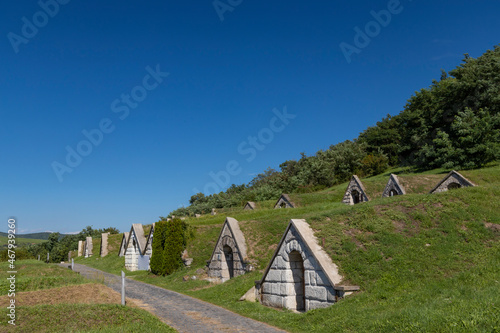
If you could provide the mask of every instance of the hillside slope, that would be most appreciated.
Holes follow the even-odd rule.
[[[28,238],[20,237],[16,237],[16,244],[19,246],[26,246],[30,244],[36,244],[45,242],[45,240],[40,239]],[[4,248],[8,246],[8,236],[0,235],[0,247]],[[15,235],[18,236],[20,235]]]
[[[300,207],[293,209],[262,209],[254,211],[232,210],[226,213],[238,220],[247,241],[249,259],[255,264],[256,271],[233,279],[221,285],[212,284],[199,279],[183,282],[183,276],[193,276],[198,268],[204,267],[211,254],[226,215],[223,211],[215,216],[208,215],[187,220],[196,228],[195,237],[188,246],[189,255],[194,258],[193,266],[166,277],[157,277],[145,272],[129,273],[137,279],[195,296],[245,315],[295,332],[368,331],[500,331],[500,166],[496,164],[486,168],[461,172],[479,187],[454,190],[438,194],[427,194],[446,174],[446,170],[437,170],[416,174],[398,174],[409,195],[381,199],[380,195],[388,179],[389,173],[362,180],[371,199],[368,203],[350,206],[340,203],[347,184],[339,185],[317,193],[290,195]],[[237,301],[253,285],[254,281],[260,278],[291,218],[304,218],[310,223],[320,243],[338,266],[345,282],[360,285],[361,291],[331,307],[302,314],[267,308],[259,304]],[[106,258],[109,263],[98,268],[118,272],[118,267],[110,262],[122,260],[115,256]],[[81,261],[93,266],[100,261],[91,258]],[[270,208],[275,203],[270,201],[261,205]]]

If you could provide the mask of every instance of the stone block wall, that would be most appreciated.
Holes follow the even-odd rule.
[[[108,237],[109,233],[102,233],[101,236],[101,243],[100,256],[103,257],[107,255],[108,255]]]
[[[84,247],[84,254],[85,258],[91,257],[93,254],[93,249],[92,238],[90,237],[86,237],[86,239]]]
[[[152,245],[154,232],[150,234],[150,236],[147,241],[145,250],[144,257],[147,257],[148,264],[146,269],[149,270],[150,270],[150,261],[152,254]]]
[[[472,183],[459,174],[455,172],[452,172],[439,186],[432,191],[432,193],[438,193],[447,191],[449,186],[453,184],[457,184],[458,187],[465,187],[474,186]]]
[[[302,310],[307,311],[313,309],[327,307],[335,303],[335,296],[336,292],[314,257],[307,247],[301,240],[294,229],[290,228],[282,245],[274,259],[266,276],[261,286],[260,293],[261,301],[264,305],[295,310]],[[290,261],[290,253],[297,251],[300,255],[302,262]]]
[[[140,254],[140,250],[138,244],[138,243],[135,239],[135,237],[133,233],[131,236],[130,234],[130,240],[128,244],[128,246],[125,253],[125,268],[129,270],[130,271],[136,271],[138,268],[138,262]]]
[[[78,243],[78,257],[82,256],[83,255],[84,247],[84,241],[81,241],[81,239]]]
[[[295,208],[295,206],[293,202],[291,200],[288,195],[284,194],[282,194],[282,195],[278,200],[274,207],[274,209],[287,208]]]
[[[152,235],[150,239],[147,243],[146,248],[145,255],[147,255],[151,257],[152,253],[152,245],[153,237]]]
[[[348,186],[344,196],[342,202],[349,205],[353,205],[354,203],[353,199],[352,194],[353,191],[357,191],[360,195],[360,203],[369,201],[369,199],[366,194],[363,188],[358,184],[356,180],[359,180],[354,178],[355,177],[354,175]]]
[[[120,245],[120,249],[119,254],[120,257],[125,256],[126,251],[127,247],[127,243],[129,234],[129,232],[125,232],[122,237],[122,241]]]
[[[387,184],[382,194],[382,197],[390,197],[394,195],[392,194],[401,195],[405,195],[406,193],[404,189],[399,182],[399,180],[397,176],[393,174],[392,173]]]
[[[222,282],[227,281],[230,277],[228,264],[225,257],[224,250],[224,246],[228,246],[231,248],[233,261],[233,277],[239,276],[245,274],[246,270],[246,264],[244,263],[244,259],[239,252],[235,241],[227,224],[225,224],[217,245],[208,266],[208,273],[209,277],[220,279]]]

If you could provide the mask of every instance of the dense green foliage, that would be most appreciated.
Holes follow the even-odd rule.
[[[437,167],[441,166],[445,168],[472,168],[483,165],[485,161],[490,161],[499,156],[500,152],[500,117],[499,113],[492,115],[488,111],[481,109],[476,113],[467,107],[465,111],[460,111],[453,121],[449,132],[438,130],[437,136],[433,141],[433,145],[425,145],[422,150],[422,155],[427,161],[428,165]]]
[[[178,269],[183,266],[182,253],[186,246],[184,234],[183,221],[177,218],[175,218],[167,223],[167,228],[165,240],[165,244],[163,252],[164,268],[163,275],[170,275]]]
[[[397,117],[401,135],[399,152],[400,156],[400,161],[408,165],[415,165],[424,169],[430,169],[436,167],[477,168],[499,157],[498,138],[500,127],[499,119],[500,99],[500,47],[496,46],[493,50],[489,50],[476,60],[466,55],[463,63],[455,69],[449,72],[450,77],[443,73],[440,81],[434,81],[430,88],[421,90],[410,98],[403,112]],[[484,128],[480,125],[491,121],[490,126]],[[442,155],[443,150],[447,152],[450,148],[453,153]],[[478,144],[477,151],[469,148]],[[463,124],[470,121],[470,124]]]
[[[47,241],[42,243],[30,245],[28,248],[28,252],[30,253],[32,258],[38,258],[38,254],[42,260],[46,260],[48,252],[49,254],[49,261],[55,263],[67,260],[69,251],[78,251],[78,243],[80,240],[84,241],[89,236],[93,238],[100,238],[102,233],[110,232],[112,234],[116,234],[120,231],[114,227],[110,227],[102,229],[94,229],[90,226],[86,226],[79,234],[61,236],[58,232],[50,234]]]
[[[403,110],[396,116],[388,115],[372,127],[368,128],[360,134],[358,138],[332,145],[326,150],[321,150],[309,157],[302,153],[300,159],[286,161],[280,165],[280,170],[268,169],[254,178],[249,184],[233,185],[225,191],[206,196],[202,192],[191,197],[190,206],[178,209],[170,214],[177,215],[188,215],[209,213],[212,208],[240,207],[247,201],[263,201],[277,198],[282,193],[301,193],[310,192],[344,182],[354,174],[364,177],[380,174],[386,170],[388,166],[407,166],[422,170],[437,168],[471,169],[480,167],[500,158],[500,47],[495,46],[494,50],[489,50],[475,60],[466,54],[462,64],[448,73],[443,72],[439,81],[435,80],[429,88],[422,89],[411,96]]]
[[[33,239],[44,240],[48,240],[48,238],[51,233],[52,232],[43,232],[41,233],[35,233],[23,234],[19,234],[16,236],[21,237],[27,239]],[[8,233],[2,232],[0,232],[0,237],[4,236],[8,236]]]
[[[30,259],[34,258],[32,254],[29,252],[27,248],[23,246],[24,247],[19,247],[15,248],[15,256],[16,260]],[[9,254],[12,255],[12,252],[9,253],[8,248],[6,248],[0,251],[0,262],[3,262],[9,260]]]
[[[160,221],[155,224],[153,240],[152,245],[152,255],[150,261],[150,266],[151,272],[155,274],[160,275],[164,272],[164,259],[163,252],[167,227],[167,221]]]
[[[152,247],[153,249],[153,254],[150,261],[150,268],[152,273],[158,275],[167,275],[171,274],[178,269],[183,266],[182,253],[186,247],[188,241],[193,235],[193,231],[187,223],[177,217],[168,221],[160,221],[155,224],[154,234]]]

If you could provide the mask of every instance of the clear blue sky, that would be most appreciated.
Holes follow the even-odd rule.
[[[477,1],[393,1],[300,1],[220,0],[216,9],[212,1],[60,1],[57,9],[53,0],[41,0],[47,4],[45,13],[37,1],[10,1],[2,4],[0,14],[0,114],[0,215],[7,231],[7,218],[16,216],[20,232],[46,231],[75,232],[90,224],[96,228],[115,226],[124,232],[133,223],[150,223],[181,205],[186,205],[196,190],[212,189],[210,172],[219,173],[222,184],[229,180],[221,176],[231,160],[229,183],[245,183],[268,167],[277,168],[284,160],[300,158],[300,151],[310,155],[333,144],[353,138],[387,114],[397,114],[414,91],[427,86],[440,76],[440,69],[450,70],[460,63],[464,53],[477,57],[498,43],[500,2],[491,0]],[[367,26],[372,37],[355,39],[355,26],[364,31]],[[340,45],[357,46],[357,51],[346,58]],[[371,12],[391,11],[375,24]],[[272,120],[285,109],[296,118]],[[67,160],[68,148],[87,156]],[[82,134],[84,130],[93,134],[94,145]],[[254,144],[249,137],[258,137]]]

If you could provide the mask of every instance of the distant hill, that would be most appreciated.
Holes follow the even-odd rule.
[[[29,239],[48,240],[48,238],[51,233],[52,232],[42,232],[38,233],[20,234],[16,234],[16,237],[20,238]],[[6,237],[8,234],[4,232],[0,232],[0,236],[2,236]],[[61,234],[61,237],[65,236],[65,234]]]
[[[47,240],[31,238],[25,238],[18,235],[17,234],[15,239],[17,247],[18,246],[25,246],[29,244],[36,244],[46,242]],[[0,249],[2,248],[6,248],[8,244],[8,238],[6,233],[1,233],[0,238]]]

